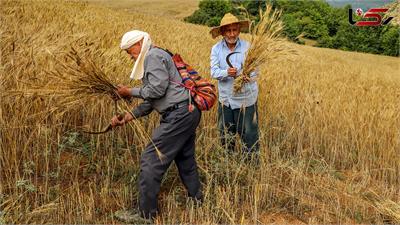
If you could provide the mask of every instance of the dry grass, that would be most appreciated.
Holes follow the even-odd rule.
[[[259,169],[250,167],[234,155],[228,156],[218,143],[218,133],[216,129],[216,108],[204,114],[199,128],[196,149],[206,201],[202,207],[196,208],[186,201],[184,189],[173,166],[165,176],[160,196],[161,213],[156,223],[289,223],[399,223],[400,181],[400,106],[398,100],[400,96],[399,58],[291,45],[298,51],[299,57],[296,61],[273,62],[261,70],[259,103],[262,161]],[[0,206],[1,210],[0,223],[118,223],[111,216],[115,210],[131,207],[132,200],[136,200],[137,194],[136,183],[139,170],[139,154],[149,140],[140,134],[139,127],[148,135],[158,123],[158,117],[155,113],[136,122],[138,126],[127,126],[105,135],[87,135],[74,132],[75,128],[86,125],[99,129],[108,123],[113,113],[113,101],[107,96],[95,96],[69,106],[68,110],[48,112],[59,103],[60,97],[39,94],[6,95],[11,92],[25,93],[33,87],[41,87],[54,82],[49,73],[62,69],[54,58],[63,59],[74,45],[78,52],[89,49],[91,59],[113,84],[127,83],[132,62],[117,48],[122,34],[133,28],[147,30],[157,45],[179,53],[202,74],[209,74],[209,53],[215,40],[208,36],[208,28],[166,19],[140,14],[130,14],[76,2],[2,1],[0,9],[1,33],[0,47],[1,53],[0,82],[2,94],[0,105]]]
[[[145,14],[149,16],[158,17],[164,17],[166,18],[183,20],[183,18],[191,15],[198,7],[199,0],[176,0],[172,1],[160,0],[120,0],[116,1],[104,0],[88,0],[88,2],[93,4],[102,5],[115,9],[122,10],[128,13],[137,14]]]

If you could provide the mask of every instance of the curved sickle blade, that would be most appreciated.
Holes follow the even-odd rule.
[[[101,134],[106,133],[111,130],[112,130],[112,127],[110,123],[109,125],[100,131],[90,131],[82,130],[82,132],[90,134]]]
[[[106,133],[112,130],[113,128],[111,124],[108,125],[108,126],[104,128],[100,131],[90,131],[82,130],[82,132],[90,134],[101,134]],[[117,115],[118,119],[118,120],[122,120],[124,117],[124,113],[120,113]]]
[[[230,68],[233,68],[233,66],[230,61],[230,57],[234,54],[239,53],[240,52],[233,52],[229,53],[226,57],[226,61]]]

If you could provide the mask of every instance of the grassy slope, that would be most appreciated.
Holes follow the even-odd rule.
[[[197,154],[206,200],[203,207],[195,210],[185,203],[185,194],[174,167],[169,171],[162,188],[160,204],[163,212],[157,221],[165,223],[257,223],[284,222],[335,223],[380,223],[384,221],[398,222],[399,198],[399,132],[400,62],[398,58],[292,45],[300,54],[293,61],[285,60],[268,65],[261,70],[259,103],[262,155],[261,170],[254,170],[234,157],[227,157],[218,144],[216,126],[216,110],[204,113],[197,140]],[[118,140],[118,148],[112,148],[113,134],[95,136],[83,136],[66,132],[66,124],[95,124],[99,127],[109,120],[112,110],[109,99],[100,98],[88,103],[83,110],[75,109],[62,117],[53,114],[45,120],[37,113],[52,105],[52,101],[34,96],[22,98],[5,98],[1,103],[0,123],[1,127],[1,183],[3,220],[12,223],[46,222],[59,223],[115,223],[110,216],[114,210],[130,206],[131,202],[137,195],[135,186],[138,170],[139,153],[148,140],[139,140],[135,134],[138,130],[129,126],[114,133]],[[103,54],[92,54],[93,59],[117,83],[127,83],[131,62],[118,48],[120,37],[126,31],[134,28],[148,31],[157,45],[179,52],[205,76],[209,75],[209,51],[215,41],[208,34],[209,28],[185,23],[165,17],[157,17],[156,23],[153,15],[110,10],[106,8],[75,3],[27,2],[6,1],[1,6],[2,23],[6,24],[1,43],[2,58],[1,83],[3,88],[25,90],[30,85],[46,82],[46,71],[53,71],[57,66],[47,52],[49,51],[61,56],[73,45],[79,50],[84,50],[86,41]],[[141,120],[142,125],[149,134],[159,118],[153,113],[148,119]]]
[[[197,10],[199,0],[176,0],[172,1],[158,0],[122,0],[118,1],[102,0],[88,0],[89,3],[92,3],[106,6],[114,9],[123,10],[127,12],[136,13],[140,13],[149,15],[153,15],[158,17],[161,16],[176,19],[182,19],[187,16],[191,15],[193,11]]]

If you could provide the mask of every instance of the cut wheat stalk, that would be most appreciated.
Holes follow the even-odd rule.
[[[48,73],[55,81],[59,81],[62,85],[53,90],[53,93],[59,93],[63,92],[69,94],[70,98],[80,99],[83,97],[88,97],[92,96],[105,95],[109,96],[114,99],[120,99],[116,92],[117,88],[112,82],[105,74],[102,70],[97,67],[94,62],[87,57],[81,57],[75,49],[71,47],[71,51],[66,56],[73,61],[75,65],[68,64],[59,60],[55,58],[63,70],[62,72],[57,69],[54,71],[49,71]]]
[[[294,50],[289,48],[286,40],[283,36],[283,23],[280,19],[282,11],[280,10],[273,10],[271,5],[267,5],[265,12],[260,9],[260,21],[252,30],[252,27],[249,28],[251,36],[249,51],[246,54],[246,58],[242,68],[242,72],[241,73],[234,83],[234,92],[236,93],[240,92],[245,82],[250,79],[250,74],[255,71],[261,66],[290,55],[295,54]]]
[[[370,190],[362,195],[363,198],[368,202],[378,211],[383,215],[389,218],[395,223],[400,223],[400,204],[393,201],[389,199],[387,199],[376,193]]]

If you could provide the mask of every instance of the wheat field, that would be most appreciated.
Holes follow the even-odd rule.
[[[87,0],[87,2],[98,5],[106,6],[106,7],[131,13],[135,13],[146,14],[152,16],[161,17],[180,20],[192,14],[198,7],[199,0],[175,0],[171,1],[159,0],[121,0],[117,1],[103,0]]]
[[[270,223],[318,224],[323,223],[400,223],[400,58],[326,49],[290,44],[299,53],[292,58],[262,66],[259,79],[260,93],[258,98],[261,150],[261,163],[258,169],[241,161],[238,155],[228,155],[218,142],[216,109],[203,113],[201,123],[197,131],[196,153],[205,199],[202,207],[196,207],[186,200],[186,194],[175,167],[171,166],[164,178],[159,198],[161,212],[155,223],[247,224]],[[70,63],[66,57],[72,48],[94,62],[114,84],[138,85],[128,81],[132,63],[127,55],[119,49],[119,40],[125,32],[134,29],[146,30],[157,45],[179,53],[205,77],[209,77],[209,58],[212,45],[216,42],[208,35],[209,28],[185,23],[167,16],[111,9],[104,6],[73,1],[14,1],[2,0],[0,10],[1,32],[0,48],[1,52],[0,83],[1,90],[0,127],[0,223],[121,223],[112,217],[115,210],[131,208],[137,199],[137,182],[140,152],[144,149],[152,130],[158,124],[159,116],[155,113],[134,123],[103,135],[91,135],[80,132],[81,126],[97,131],[109,122],[114,111],[113,102],[108,96],[95,96],[79,99],[68,105],[61,104],[65,97],[51,93],[56,89],[64,90],[67,95],[73,93],[63,89],[63,84],[53,80],[54,74],[68,75],[59,62]],[[139,104],[135,99],[130,107]]]

